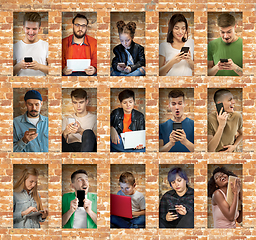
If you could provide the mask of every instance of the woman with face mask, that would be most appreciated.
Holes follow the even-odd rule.
[[[13,201],[13,228],[40,228],[40,222],[44,222],[48,215],[48,210],[43,208],[40,196],[37,190],[38,170],[34,168],[25,168],[14,186]]]
[[[208,183],[208,197],[212,198],[212,211],[214,224],[214,228],[236,228],[236,221],[240,223],[242,220],[242,213],[238,211],[238,204],[240,197],[241,186],[241,182],[239,178],[235,179],[234,183],[231,183],[231,189],[234,195],[233,200],[231,206],[227,203],[227,192],[229,176],[233,176],[238,177],[232,172],[223,167],[217,167],[213,172],[213,174]]]
[[[159,228],[194,228],[194,190],[188,186],[188,178],[184,170],[178,167],[175,167],[170,170],[168,174],[168,181],[172,189],[166,192],[163,196],[160,201],[159,212]]]
[[[188,38],[188,24],[186,18],[181,14],[174,14],[171,18],[168,25],[167,42],[160,43],[159,54],[159,76],[192,76],[192,71],[194,68],[193,53],[194,55],[194,40]],[[188,51],[182,47],[190,48]]]

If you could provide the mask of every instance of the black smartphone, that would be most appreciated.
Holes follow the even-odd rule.
[[[225,151],[229,148],[223,148],[219,150],[219,152],[224,151]]]
[[[33,62],[33,61],[32,57],[24,57],[24,61],[27,62]]]
[[[182,123],[179,123],[173,122],[173,130],[176,131],[178,129],[182,129]]]
[[[217,103],[216,106],[217,112],[219,116],[221,109],[222,107],[223,109],[222,114],[225,110],[224,109],[223,103],[221,102],[222,103]]]
[[[83,207],[84,204],[83,201],[85,198],[85,191],[83,190],[77,190],[78,205],[78,207]]]
[[[168,212],[172,213],[176,215],[177,213],[176,209],[174,208],[170,208],[169,207]]]
[[[220,62],[223,63],[228,62],[228,59],[220,59]]]
[[[181,55],[185,53],[188,53],[189,49],[189,47],[182,47],[180,51],[181,52],[183,52]]]

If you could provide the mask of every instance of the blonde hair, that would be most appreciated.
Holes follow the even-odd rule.
[[[29,175],[35,176],[38,177],[39,175],[39,173],[37,169],[33,168],[27,168],[23,170],[22,173],[18,179],[16,183],[13,188],[15,192],[21,192],[24,188],[25,190],[25,182],[27,178],[28,180]],[[36,184],[32,190],[32,196],[35,201],[36,201],[37,205],[37,210],[43,210],[43,208],[41,200],[37,191],[37,182]]]

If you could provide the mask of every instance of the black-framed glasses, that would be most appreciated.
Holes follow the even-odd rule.
[[[88,26],[89,25],[83,24],[82,25],[77,23],[73,25],[77,26],[75,27],[80,27],[84,28]]]

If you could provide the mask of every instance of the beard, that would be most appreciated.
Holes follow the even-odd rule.
[[[79,39],[84,38],[84,37],[86,33],[86,31],[82,34],[80,34],[80,35],[75,32],[73,28],[73,33],[75,36],[75,37]]]
[[[38,117],[39,113],[38,111],[33,110],[29,112],[28,111],[28,115],[31,117]]]

